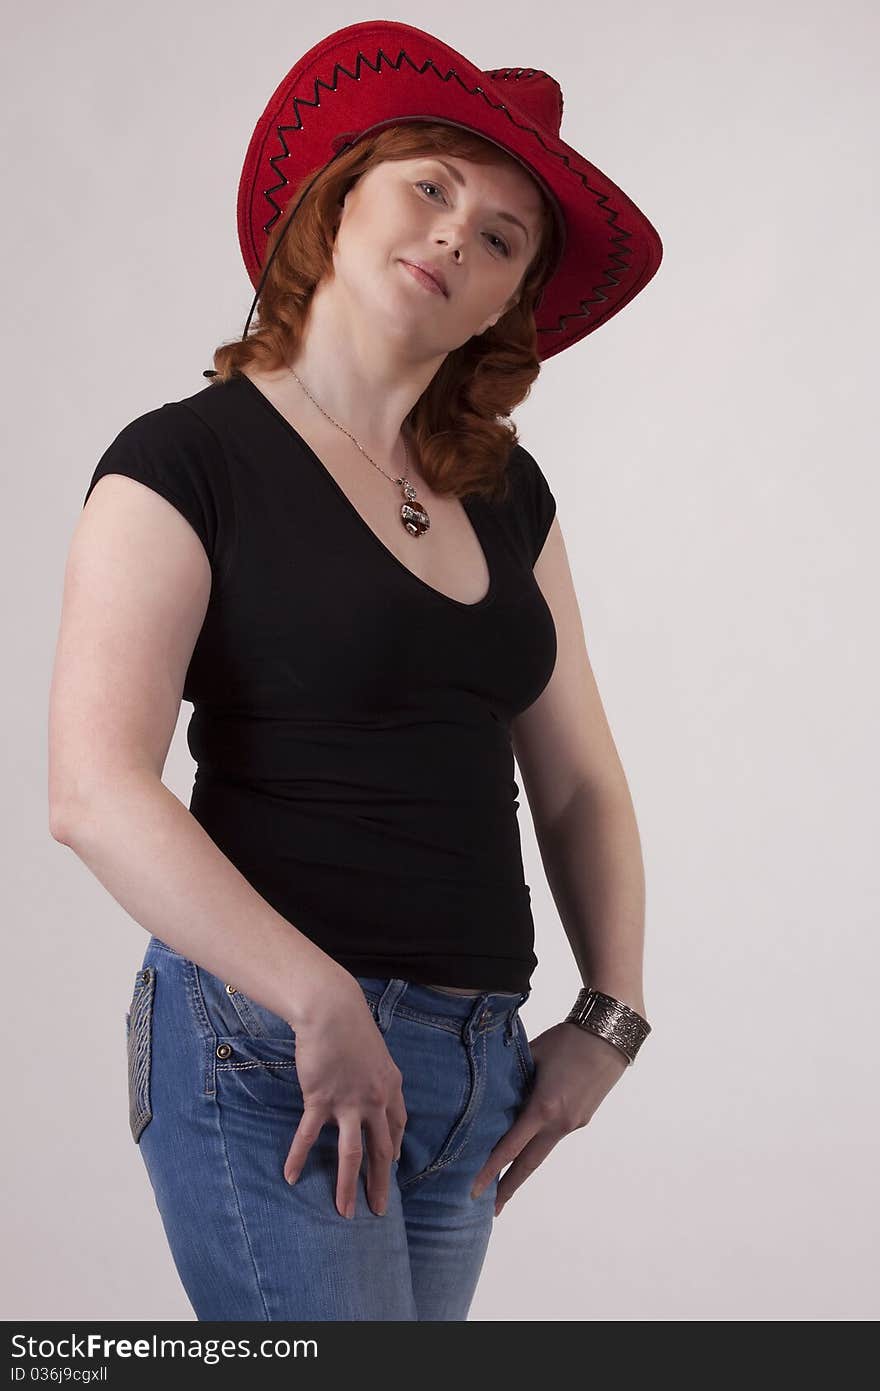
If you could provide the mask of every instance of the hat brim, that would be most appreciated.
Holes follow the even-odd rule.
[[[458,52],[425,31],[394,21],[380,20],[349,25],[323,39],[297,61],[276,88],[254,130],[247,150],[238,189],[238,234],[245,265],[255,290],[259,286],[269,235],[286,208],[293,188],[332,160],[346,140],[353,142],[380,128],[409,121],[442,121],[475,132],[515,158],[536,178],[564,226],[564,249],[535,314],[540,359],[546,360],[597,329],[627,305],[648,284],[660,265],[663,249],[659,234],[641,210],[609,177],[511,99],[511,83],[495,82]]]

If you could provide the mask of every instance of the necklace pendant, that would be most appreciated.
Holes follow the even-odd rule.
[[[416,537],[423,536],[430,526],[430,517],[417,499],[415,486],[408,480],[400,480],[406,499],[401,505],[400,510],[401,521],[408,533]]]

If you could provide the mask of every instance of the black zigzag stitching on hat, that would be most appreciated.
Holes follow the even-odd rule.
[[[286,132],[302,129],[299,107],[319,107],[321,100],[320,89],[335,93],[340,75],[359,81],[362,63],[378,74],[383,59],[389,67],[397,71],[404,61],[421,76],[430,67],[444,83],[453,78],[468,95],[480,95],[492,109],[502,111],[517,128],[531,134],[539,141],[546,152],[561,161],[581,182],[585,190],[592,194],[612,226],[617,220],[619,214],[610,207],[608,197],[590,185],[586,175],[573,168],[566,154],[549,149],[539,130],[517,120],[503,103],[495,102],[479,85],[471,89],[452,68],[444,75],[430,58],[419,67],[402,48],[395,62],[380,48],[374,64],[364,53],[358,52],[355,71],[351,72],[341,63],[334,64],[333,77],[329,83],[319,78],[314,81],[314,99],[294,95],[293,102],[297,125],[276,125],[276,133],[284,148],[283,153],[269,157],[269,162],[281,181],[270,189],[264,190],[264,195],[275,208],[275,213],[262,230],[267,234],[283,211],[272,195],[290,182],[278,168],[276,162],[287,158],[291,151],[286,140]],[[603,289],[620,284],[620,279],[613,271],[624,272],[631,269],[631,261],[625,258],[625,244],[632,234],[618,228],[610,240],[615,248],[610,254],[610,265],[601,284],[593,287],[591,297],[579,300],[579,310],[561,315],[555,327],[537,330],[543,334],[560,333],[571,318],[589,318],[593,305],[605,303],[609,298]],[[512,73],[533,72],[537,70],[497,69],[499,75],[508,76]]]
[[[512,80],[516,81],[523,77],[541,76],[548,80],[556,90],[559,106],[560,126],[564,108],[564,95],[560,83],[550,74],[543,70],[515,68],[488,70],[487,74],[494,81]]]

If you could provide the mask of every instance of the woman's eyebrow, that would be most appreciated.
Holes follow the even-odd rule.
[[[440,164],[459,185],[466,186],[465,178],[457,168],[437,156],[427,157],[427,162]],[[518,226],[529,240],[530,235],[528,230],[521,220],[510,213],[503,210],[496,210],[494,214],[497,218],[510,222]]]

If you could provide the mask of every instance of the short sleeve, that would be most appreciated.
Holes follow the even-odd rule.
[[[530,565],[537,561],[556,513],[556,502],[547,480],[535,458],[520,444],[516,444],[510,462],[512,470],[513,501],[518,527],[523,538]]]
[[[130,477],[146,485],[165,498],[185,517],[201,540],[215,574],[224,571],[229,528],[230,497],[226,462],[219,440],[210,427],[196,412],[179,402],[172,402],[150,411],[125,426],[102,455],[94,471],[83,501],[85,505],[96,483],[105,475],[115,473]]]

